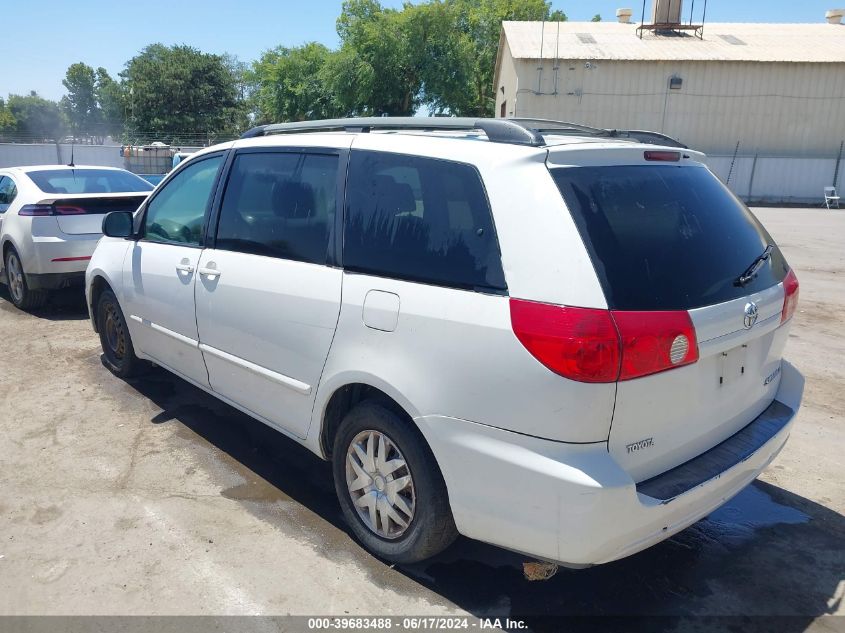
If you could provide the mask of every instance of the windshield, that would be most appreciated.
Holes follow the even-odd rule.
[[[777,246],[773,247],[769,257],[756,266],[755,275],[744,284],[737,281],[774,242],[747,207],[704,167],[682,166],[631,165],[624,166],[552,168],[551,173],[566,202],[592,259],[610,308],[620,310],[685,310],[724,302],[754,293],[780,283],[789,269]]]
[[[41,191],[46,193],[57,194],[84,194],[130,192],[144,192],[151,191],[153,187],[150,183],[130,172],[122,170],[94,169],[79,169],[70,168],[64,169],[32,171],[26,173]]]

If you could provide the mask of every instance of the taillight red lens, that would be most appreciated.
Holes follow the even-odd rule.
[[[612,311],[611,314],[619,332],[622,348],[622,359],[619,380],[627,380],[660,372],[696,362],[698,358],[698,348],[695,330],[688,311]]]
[[[605,310],[560,306],[516,299],[510,299],[510,307],[513,331],[526,349],[547,368],[560,375],[573,380],[592,383],[613,382],[618,378],[620,358],[619,339],[609,311]]]
[[[581,382],[602,383],[633,379],[694,363],[699,357],[696,334],[688,311],[614,311],[553,305],[511,298],[510,307],[513,331],[525,348],[547,368],[564,377]]]
[[[24,205],[18,212],[18,216],[26,216],[30,217],[35,216],[46,216],[53,215],[53,207],[49,205],[32,204],[34,205]]]
[[[799,283],[797,277],[792,269],[790,269],[783,281],[784,289],[784,302],[782,310],[781,324],[790,319],[794,314],[797,307],[799,295]]]

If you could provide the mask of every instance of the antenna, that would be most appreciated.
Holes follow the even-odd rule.
[[[75,167],[74,160],[74,143],[72,140],[71,145],[71,156],[70,161],[68,165],[70,167]]]

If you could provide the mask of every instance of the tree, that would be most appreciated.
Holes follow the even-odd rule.
[[[60,105],[69,123],[74,136],[92,136],[97,134],[102,118],[96,95],[96,75],[94,69],[81,62],[71,64],[67,70],[65,78],[62,82],[68,93],[62,98]]]
[[[14,116],[6,105],[4,100],[0,97],[0,133],[15,132],[17,122]]]
[[[593,22],[601,22],[602,20],[600,13],[593,16],[594,17],[590,20]]]
[[[469,65],[467,72],[469,80],[462,98],[452,104],[454,113],[478,116],[489,116],[493,114],[495,102],[495,89],[492,84],[502,22],[512,20],[520,21],[533,20],[551,20],[565,21],[568,17],[561,11],[550,12],[550,4],[542,0],[450,0],[456,11],[456,30],[468,37],[471,45],[468,59],[463,62]]]
[[[33,90],[29,95],[9,95],[7,108],[15,120],[15,133],[29,137],[35,140],[60,140],[66,126],[60,109],[57,103],[38,96]]]
[[[420,105],[422,80],[420,75],[421,65],[420,34],[415,28],[414,19],[419,13],[418,7],[408,4],[402,10],[384,9],[377,0],[346,0],[337,23],[337,30],[342,42],[339,59],[327,69],[327,83],[342,99],[344,109],[356,114],[387,115],[412,115]]]
[[[221,135],[228,136],[237,132],[244,110],[244,103],[239,97],[237,78],[222,56],[204,53],[186,45],[168,47],[161,44],[154,44],[147,47],[138,55],[128,61],[122,74],[128,117],[132,134],[137,138],[145,140],[163,140],[180,143],[210,139]]]
[[[281,47],[265,52],[254,64],[248,76],[254,90],[253,99],[257,109],[258,122],[298,121],[342,116],[344,112],[332,90],[326,69],[330,57],[335,54],[321,44],[313,42],[294,48]]]
[[[104,68],[99,67],[96,72],[95,96],[99,109],[99,136],[116,136],[123,131],[126,115],[126,99],[125,88],[122,83],[114,80]]]

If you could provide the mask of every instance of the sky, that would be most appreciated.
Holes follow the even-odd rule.
[[[257,59],[263,51],[280,45],[293,46],[315,40],[333,48],[339,43],[334,24],[343,4],[340,0],[145,0],[130,2],[119,0],[35,0],[15,3],[14,24],[8,24],[0,38],[0,58],[4,62],[0,80],[0,96],[26,94],[33,89],[46,98],[58,100],[65,92],[61,82],[69,65],[79,60],[95,68],[103,65],[114,77],[129,59],[150,43],[188,44],[206,52],[233,54],[246,63]],[[834,0],[707,0],[707,22],[824,22],[824,11],[842,3]],[[632,7],[637,21],[642,9],[642,0],[598,0],[594,1],[552,0],[552,9],[562,9],[573,21],[586,21],[598,13],[606,20],[615,20],[615,11],[619,6]],[[400,7],[402,0],[382,0],[383,6]],[[698,15],[705,0],[695,0],[695,10]],[[686,18],[691,0],[685,0],[684,13]],[[652,0],[646,0],[647,12]]]

